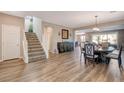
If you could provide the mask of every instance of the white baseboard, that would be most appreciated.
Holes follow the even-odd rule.
[[[20,57],[18,58],[23,60],[23,57]],[[3,62],[5,60],[0,60],[0,62]],[[15,59],[16,59],[16,58],[15,57]]]

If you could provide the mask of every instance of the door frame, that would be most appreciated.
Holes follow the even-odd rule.
[[[2,34],[2,63],[4,59],[3,55],[4,55],[3,51],[4,53],[3,49],[4,51],[4,45],[3,43],[4,39],[3,41],[4,36],[3,31],[3,25],[5,24],[2,24],[2,32],[1,30]]]
[[[2,34],[2,60],[1,60],[3,63],[4,59],[4,32],[3,34],[4,29],[4,25],[11,26],[16,26],[14,25],[2,24],[2,32],[1,30]],[[20,50],[21,52],[20,44],[21,40],[19,36],[19,58],[20,58]],[[19,35],[20,35],[21,30],[20,29]],[[19,27],[18,25],[17,27]]]

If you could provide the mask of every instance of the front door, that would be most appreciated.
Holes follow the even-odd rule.
[[[21,57],[20,56],[20,27],[19,26],[7,25],[2,25],[2,58],[3,60],[7,60],[17,58]]]

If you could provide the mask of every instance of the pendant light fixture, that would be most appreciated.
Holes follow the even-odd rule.
[[[98,16],[95,16],[96,21],[95,24],[95,28],[94,26],[93,31],[100,31],[100,30],[97,25],[98,24],[97,21]]]

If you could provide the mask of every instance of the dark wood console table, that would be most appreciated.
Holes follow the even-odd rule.
[[[58,42],[57,44],[58,52],[60,53],[72,51],[74,50],[74,42]]]

